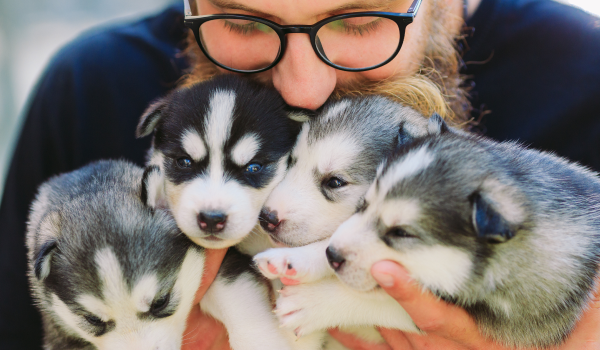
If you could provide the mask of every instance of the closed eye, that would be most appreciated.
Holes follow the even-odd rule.
[[[154,301],[151,306],[149,311],[153,316],[158,317],[164,317],[169,316],[162,313],[165,310],[169,303],[171,295],[172,294],[168,293],[164,295],[155,300]]]
[[[385,236],[391,238],[417,238],[417,236],[410,234],[404,229],[400,227],[392,227],[386,232]]]

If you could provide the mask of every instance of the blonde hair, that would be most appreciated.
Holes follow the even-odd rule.
[[[405,77],[392,77],[379,81],[344,87],[337,87],[331,97],[338,98],[344,96],[382,95],[412,108],[416,110],[425,116],[429,116],[435,112],[439,114],[451,125],[459,127],[466,127],[468,123],[468,116],[471,108],[465,91],[461,88],[462,78],[459,73],[459,67],[461,60],[455,42],[458,33],[448,32],[449,22],[456,19],[448,7],[443,5],[443,0],[433,0],[428,13],[420,13],[419,15],[431,17],[433,20],[428,21],[428,39],[425,52],[425,58],[421,63],[419,70],[415,74]],[[197,45],[194,35],[190,32],[187,41],[186,56],[190,61],[192,69],[180,81],[180,86],[186,87],[208,79],[220,73],[219,69],[205,57]]]

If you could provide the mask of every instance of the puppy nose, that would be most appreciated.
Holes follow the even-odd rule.
[[[274,232],[277,227],[280,223],[280,222],[277,215],[277,211],[270,211],[269,209],[263,208],[261,211],[259,218],[260,223],[263,228],[264,229],[269,232]]]
[[[330,246],[328,246],[326,250],[326,255],[330,265],[335,271],[337,271],[341,268],[345,261],[345,260],[342,255]]]
[[[221,212],[200,212],[198,216],[198,223],[200,228],[205,231],[209,231],[211,233],[216,233],[222,231],[224,228],[228,216]]]

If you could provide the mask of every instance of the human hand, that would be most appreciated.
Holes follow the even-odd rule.
[[[186,330],[184,331],[181,350],[231,350],[228,341],[228,335],[226,330],[220,322],[202,312],[199,306],[200,301],[214,280],[216,276],[227,249],[206,249],[206,256],[204,273],[198,290],[195,297],[192,308],[188,317]]]
[[[338,330],[331,330],[330,334],[351,350],[421,350],[429,349],[470,350],[510,350],[495,343],[479,334],[476,324],[466,311],[458,307],[442,301],[431,293],[423,290],[418,284],[411,279],[407,271],[397,263],[389,261],[380,261],[372,266],[371,273],[385,291],[403,306],[402,307],[409,313],[417,326],[427,334],[422,335],[387,329],[379,329],[387,344],[374,344],[363,341],[349,334],[343,333]],[[595,294],[589,305],[589,309],[585,312],[566,342],[554,350],[600,350],[600,278],[598,278]]]

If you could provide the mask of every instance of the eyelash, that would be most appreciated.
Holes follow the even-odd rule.
[[[362,36],[363,35],[375,31],[380,27],[382,19],[378,19],[363,25],[354,25],[347,23],[343,20],[334,21],[334,22],[338,22],[342,24],[341,26],[344,31],[349,34]]]
[[[263,24],[256,22],[249,23],[244,25],[236,24],[226,20],[224,20],[224,24],[226,28],[228,28],[232,31],[239,33],[243,35],[246,35],[256,30],[260,30],[259,26],[261,25],[269,29],[271,28]]]

